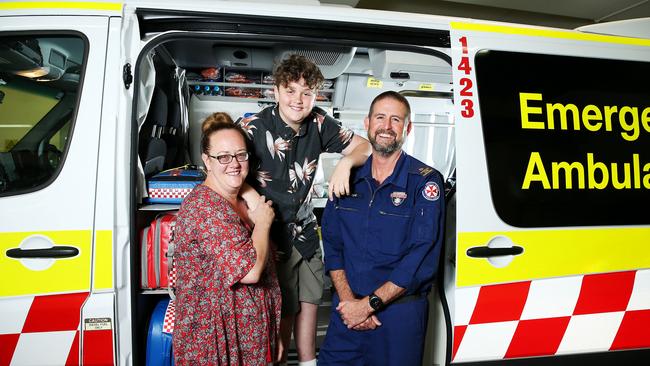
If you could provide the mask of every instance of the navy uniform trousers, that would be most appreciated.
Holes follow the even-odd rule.
[[[428,318],[428,301],[426,297],[420,297],[404,303],[389,304],[386,308],[376,314],[382,325],[373,330],[358,331],[349,329],[343,323],[336,309],[339,301],[338,296],[334,295],[329,325],[325,339],[318,357],[318,365],[378,366],[385,365],[408,366],[420,366],[422,355]]]

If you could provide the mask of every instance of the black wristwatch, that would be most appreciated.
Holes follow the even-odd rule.
[[[381,310],[384,306],[384,304],[381,298],[376,295],[375,293],[371,293],[369,296],[369,305],[376,311],[377,311]]]

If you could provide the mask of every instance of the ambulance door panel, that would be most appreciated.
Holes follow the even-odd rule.
[[[0,363],[15,365],[77,364],[79,360],[80,310],[89,293],[91,281],[91,262],[93,247],[93,229],[100,113],[101,109],[108,17],[23,17],[3,17],[0,31],[0,145],[0,279]]]
[[[650,217],[646,214],[650,199],[650,79],[650,40],[592,35],[567,31],[556,31],[467,23],[452,23],[451,32],[457,151],[457,224],[456,287],[452,317],[454,334],[452,363],[550,356],[590,354],[650,347],[646,329],[650,326]]]

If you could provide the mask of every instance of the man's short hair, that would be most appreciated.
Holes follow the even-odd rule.
[[[407,113],[405,117],[405,123],[410,121],[411,108],[409,103],[407,99],[402,95],[394,91],[390,90],[382,93],[376,96],[373,100],[371,104],[369,109],[368,118],[372,118],[373,109],[375,104],[380,101],[384,99],[389,99],[387,98],[393,99],[399,102],[405,106]]]
[[[320,89],[324,82],[324,78],[318,66],[314,62],[301,55],[293,54],[281,61],[276,67],[273,74],[275,81],[275,85],[278,87],[282,86],[285,87],[292,82],[296,82],[303,78],[307,86],[311,89]]]

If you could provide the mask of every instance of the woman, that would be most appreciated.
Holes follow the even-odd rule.
[[[280,313],[280,292],[273,264],[269,265],[272,257],[269,246],[269,229],[274,217],[270,202],[261,197],[254,210],[250,210],[238,195],[248,173],[248,152],[246,148],[244,132],[235,125],[227,114],[216,114],[208,118],[217,120],[206,124],[201,143],[203,161],[208,173],[204,184],[197,186],[184,200],[177,217],[174,230],[175,264],[177,270],[176,297],[176,319],[173,342],[176,365],[265,365],[275,360]]]

